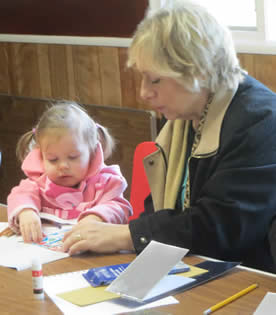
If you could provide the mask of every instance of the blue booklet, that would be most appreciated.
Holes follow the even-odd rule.
[[[193,288],[199,285],[203,284],[216,278],[228,272],[240,264],[239,262],[215,261],[207,260],[194,266],[204,269],[208,270],[208,272],[199,275],[192,278],[188,278],[181,276],[173,275],[169,275],[165,277],[150,291],[142,298],[138,295],[138,298],[132,298],[134,294],[121,294],[121,297],[134,300],[138,303],[148,303],[165,297],[171,295],[177,294]],[[123,291],[126,292],[132,287],[131,284],[126,285],[126,283],[124,283],[125,286]],[[181,284],[181,279],[177,279],[182,277],[182,281],[186,281],[183,279],[190,279],[193,281],[188,281]],[[120,289],[116,291],[119,293]]]
[[[83,276],[88,282],[88,283],[94,287],[103,286],[108,285],[120,275],[129,265],[129,263],[122,263],[124,264],[119,264],[113,265],[94,268],[89,269],[86,273],[83,274]],[[168,275],[186,272],[190,270],[190,267],[182,261],[180,261],[169,271]]]

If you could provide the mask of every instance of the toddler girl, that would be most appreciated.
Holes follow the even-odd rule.
[[[17,156],[22,162],[22,169],[27,178],[21,181],[19,185],[13,188],[8,197],[8,219],[10,227],[17,232],[21,233],[25,242],[40,242],[42,238],[40,212],[45,212],[63,219],[95,220],[113,223],[127,223],[132,211],[130,204],[123,196],[127,184],[117,165],[107,166],[104,162],[111,154],[114,146],[114,142],[107,129],[100,125],[96,124],[80,106],[74,103],[59,102],[46,110],[33,130],[26,133],[19,139],[16,150]]]

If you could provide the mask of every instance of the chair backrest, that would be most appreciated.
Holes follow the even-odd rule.
[[[144,157],[157,150],[155,142],[151,141],[146,141],[138,144],[134,152],[133,161],[132,178],[130,194],[130,202],[133,208],[133,215],[128,219],[130,220],[135,219],[139,217],[140,213],[144,211],[144,199],[150,194],[150,189],[145,172],[143,162]]]

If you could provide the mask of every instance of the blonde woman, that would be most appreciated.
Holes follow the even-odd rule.
[[[266,87],[243,71],[240,66],[229,30],[218,22],[205,8],[188,1],[182,1],[167,6],[153,13],[149,12],[145,18],[137,28],[129,50],[128,65],[140,73],[142,78],[140,94],[150,107],[162,113],[167,121],[156,140],[159,149],[144,161],[152,194],[145,200],[145,211],[140,218],[131,221],[129,225],[110,225],[96,222],[92,225],[77,227],[66,235],[64,249],[71,254],[79,250],[103,251],[107,252],[130,248],[138,253],[152,240],[188,248],[191,252],[224,260],[239,261],[248,266],[270,271],[274,268],[268,242],[267,235],[270,222],[276,211],[276,140],[276,95]],[[73,234],[79,232],[81,227],[86,242],[76,244]],[[100,239],[103,229],[105,237]]]

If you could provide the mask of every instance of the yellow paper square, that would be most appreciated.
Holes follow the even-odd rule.
[[[182,273],[179,273],[176,275],[180,275],[185,277],[189,277],[191,278],[207,272],[208,272],[208,270],[194,266],[190,265],[189,264],[190,270]]]
[[[56,295],[66,300],[67,301],[79,306],[84,306],[101,302],[112,299],[114,299],[120,297],[116,294],[106,291],[105,290],[106,287],[94,287],[91,286],[79,289],[58,294]]]

